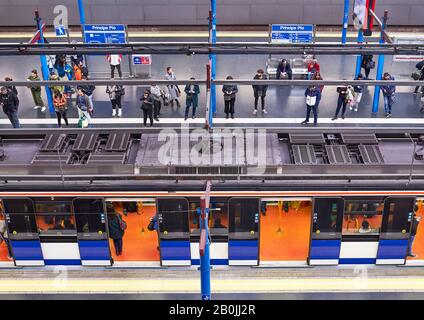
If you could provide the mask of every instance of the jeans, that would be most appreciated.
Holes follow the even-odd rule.
[[[153,115],[155,119],[157,119],[160,113],[161,108],[161,104],[162,104],[160,100],[154,100],[154,110]]]
[[[412,256],[413,255],[412,248],[414,240],[415,240],[415,236],[412,236],[411,234],[408,245],[407,254],[408,256]]]
[[[123,239],[121,238],[117,239],[113,239],[113,241],[115,248],[116,255],[118,255],[118,256],[122,254],[123,246]]]
[[[388,96],[384,96],[384,109],[386,114],[391,114],[392,112],[392,110],[393,98]]]
[[[265,108],[265,96],[262,95],[260,96],[261,100],[261,107],[263,111]],[[255,110],[257,110],[259,100],[259,96],[257,95],[255,95]]]
[[[234,115],[234,112],[235,98],[232,98],[232,99],[224,101],[225,107],[224,111],[227,115],[229,114]]]
[[[346,110],[347,104],[347,103],[344,96],[340,95],[339,94],[335,116],[336,117],[338,117],[338,115],[341,109],[342,109],[342,113],[341,116],[344,116]]]
[[[188,116],[190,107],[192,106],[192,115],[193,119],[195,116],[197,105],[192,101],[194,100],[188,100],[186,105],[185,114],[185,118],[189,117]]]
[[[59,129],[61,126],[61,122],[62,116],[64,120],[67,127],[69,125],[67,117],[67,111],[65,110],[61,111],[56,111],[56,113],[58,124]]]
[[[317,106],[311,106],[307,105],[306,117],[305,121],[308,122],[309,122],[310,114],[311,110],[312,110],[314,117],[314,124],[317,124],[318,116],[317,110]]]
[[[15,112],[11,112],[7,113],[6,114],[10,121],[14,129],[15,128],[19,128],[21,127],[20,124],[18,117],[18,114],[16,110]]]
[[[118,70],[119,77],[122,78],[122,74],[121,67],[120,65],[110,65],[111,71],[111,78],[114,78],[115,68]]]

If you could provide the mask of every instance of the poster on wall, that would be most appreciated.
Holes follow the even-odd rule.
[[[376,0],[354,0],[353,16],[352,16],[355,29],[359,30],[363,30],[365,36],[371,36],[372,34],[373,25],[374,21],[374,17],[371,15],[370,10],[375,11]]]

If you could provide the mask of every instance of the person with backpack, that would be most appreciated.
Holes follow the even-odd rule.
[[[7,87],[2,87],[0,90],[0,107],[2,107],[3,111],[9,119],[14,129],[15,128],[20,128],[20,123],[18,117],[18,112],[19,100],[15,93],[11,90],[8,90]]]
[[[362,55],[361,66],[361,68],[363,68],[365,72],[365,79],[369,79],[370,70],[374,68],[375,67],[375,63],[373,60],[373,55],[365,54],[366,55]]]
[[[123,219],[121,215],[116,211],[112,203],[107,203],[108,220],[108,224],[109,236],[113,241],[116,255],[118,256],[122,255],[123,247],[123,239],[125,232],[126,227],[126,223]]]
[[[193,85],[187,84],[185,87],[184,91],[186,94],[186,104],[185,115],[184,120],[187,120],[190,108],[191,106],[192,108],[192,119],[196,118],[195,117],[196,110],[198,106],[198,96],[200,92],[200,90],[199,85]],[[190,80],[195,80],[195,78],[191,76]]]
[[[416,69],[419,71],[417,72],[419,76],[416,80],[423,81],[424,79],[424,60],[422,60],[422,61],[416,64]],[[420,86],[416,86],[415,91],[414,89],[414,94],[418,94],[418,92],[420,88]],[[424,93],[424,87],[421,87],[421,93]]]
[[[125,90],[122,85],[114,85],[110,86],[107,86],[106,91],[106,92],[109,96],[112,106],[112,115],[113,117],[117,115],[119,117],[123,116],[122,115],[122,97],[125,93]],[[115,110],[118,109],[118,112]]]
[[[254,108],[253,115],[256,115],[257,113],[259,98],[261,99],[261,106],[263,115],[268,113],[265,108],[265,100],[266,94],[268,87],[268,85],[252,85],[252,89],[253,87],[255,101],[254,102]],[[254,80],[268,80],[268,76],[264,73],[264,70],[260,69],[258,69],[256,74],[253,79]]]
[[[392,116],[392,105],[394,104],[395,98],[395,93],[396,89],[395,85],[385,85],[380,87],[381,90],[383,94],[384,101],[385,117],[388,118]],[[394,80],[396,79],[387,72],[383,74],[383,80],[387,81]]]
[[[236,84],[225,84],[222,89],[224,96],[224,104],[225,106],[224,111],[226,115],[226,119],[228,119],[230,114],[232,119],[234,119],[234,115],[235,111],[234,108],[236,99],[236,95],[238,91],[238,88]],[[233,80],[233,76],[227,76],[226,80]]]
[[[314,119],[314,126],[317,126],[318,117],[318,113],[317,111],[319,103],[321,99],[321,92],[320,88],[314,85],[310,85],[305,91],[306,103],[307,110],[306,111],[306,118],[301,124],[305,125],[309,123],[309,120],[311,111],[313,111]]]

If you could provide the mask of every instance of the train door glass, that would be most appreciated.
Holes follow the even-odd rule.
[[[147,230],[151,219],[156,215],[156,206],[155,199],[147,199],[107,199],[109,230],[109,234],[116,233],[113,229],[120,226],[114,219],[112,212],[116,212],[120,214],[127,227],[123,234],[122,242],[122,252],[118,255],[112,238],[110,244],[112,256],[115,261],[138,262],[156,262],[159,266],[160,257],[159,250],[158,235],[156,230]]]
[[[409,239],[414,256],[407,256],[407,265],[420,264],[420,265],[424,264],[424,224],[422,223],[422,219],[424,216],[424,198],[417,198],[416,202],[416,206],[414,207],[414,211],[415,215],[412,221],[410,231],[411,238]],[[415,233],[415,235],[412,239],[412,237]]]
[[[385,199],[384,204],[384,211],[379,243],[377,258],[376,264],[390,264],[394,265],[405,264],[407,254],[413,255],[412,249],[409,248],[409,243],[413,247],[415,237],[411,235],[416,232],[411,229],[411,225],[416,223],[414,220],[413,224],[414,214],[415,198],[409,197],[390,197]]]
[[[229,265],[257,265],[259,257],[259,224],[260,198],[231,198],[228,203],[229,229]]]
[[[344,202],[343,198],[314,198],[313,203],[312,230],[309,257],[309,265],[338,265],[341,245],[341,236],[343,216],[344,206]]]
[[[0,232],[1,236],[0,243],[0,262],[13,260],[12,256],[13,256],[10,245],[7,229],[7,223],[4,211],[2,202],[0,202]]]
[[[8,228],[7,230],[11,248],[13,253],[13,257],[17,266],[37,266],[44,265],[44,261],[40,241],[39,234],[37,229],[34,205],[33,201],[28,198],[3,198],[3,204]]]
[[[308,257],[310,240],[310,234],[312,210],[312,201],[308,199],[262,199],[261,204],[260,233],[260,258],[261,264],[267,261],[293,261],[306,262]]]
[[[190,238],[189,221],[189,204],[187,199],[183,198],[157,198],[157,207],[159,226],[160,248],[161,264],[165,266],[186,266],[191,265]]]
[[[82,265],[93,266],[107,266],[111,264],[108,242],[108,237],[106,227],[106,217],[103,198],[78,198],[73,200],[73,205],[75,216],[77,231],[77,236]]]

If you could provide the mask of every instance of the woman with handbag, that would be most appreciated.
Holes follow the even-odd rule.
[[[181,92],[178,86],[176,85],[167,85],[168,92],[170,96],[170,99],[171,107],[173,107],[174,103],[175,100],[178,108],[179,107],[181,106],[179,101],[178,98],[180,97],[181,93]],[[173,71],[172,67],[167,67],[166,72],[165,79],[170,81],[175,80],[177,80],[174,72]]]
[[[362,57],[361,68],[363,68],[365,72],[365,78],[367,79],[369,78],[370,70],[374,68],[375,67],[375,63],[373,60],[373,55],[363,55]]]
[[[224,96],[224,103],[225,107],[224,111],[226,115],[226,119],[228,119],[230,114],[232,119],[234,119],[235,110],[234,109],[236,97],[237,91],[238,93],[238,88],[236,84],[225,84],[222,89]],[[233,76],[227,76],[226,80],[233,80]]]

